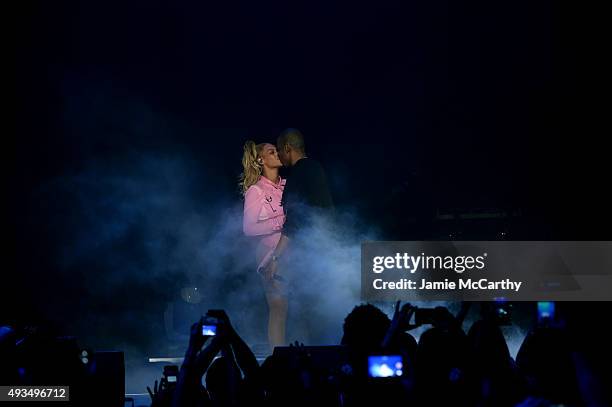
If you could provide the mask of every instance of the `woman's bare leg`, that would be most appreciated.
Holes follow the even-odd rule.
[[[284,346],[286,343],[285,333],[288,305],[288,300],[286,296],[280,295],[277,293],[267,293],[266,295],[269,308],[268,333],[268,337],[270,349],[272,350],[277,346]]]

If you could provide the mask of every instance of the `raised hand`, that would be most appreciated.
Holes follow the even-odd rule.
[[[217,327],[217,336],[221,339],[231,339],[236,332],[235,331],[226,312],[223,310],[210,310],[207,314],[208,316],[216,318],[218,322]]]
[[[459,328],[461,327],[471,307],[472,303],[466,301],[462,301],[460,310],[456,316],[455,318],[457,322]]]
[[[394,315],[392,319],[391,326],[395,329],[399,331],[407,331],[413,329],[417,327],[417,325],[411,324],[410,321],[416,309],[417,308],[409,303],[405,303],[400,309],[400,301],[398,300],[395,305]]]
[[[312,384],[312,377],[310,373],[313,368],[312,362],[311,355],[307,348],[304,345],[304,344],[296,340],[294,343],[290,343],[289,346],[290,347],[297,350],[297,359],[292,359],[293,363],[290,365],[292,370],[295,369],[299,370],[301,372],[300,377],[301,382],[305,389],[311,388]]]
[[[418,326],[409,323],[416,308],[409,303],[404,304],[400,309],[400,301],[398,300],[395,305],[393,318],[381,345],[383,348],[387,348],[393,344],[397,338],[400,332],[404,332],[415,328]]]
[[[154,402],[159,393],[158,392],[158,380],[156,380],[155,379],[153,391],[149,386],[147,386],[147,390],[150,395],[152,402]]]
[[[202,335],[202,327],[204,323],[204,316],[197,323],[192,324],[190,332],[189,346],[189,350],[196,353],[201,350],[201,349],[209,337]]]
[[[147,390],[151,398],[151,407],[160,407],[169,406],[172,396],[171,392],[169,391],[167,382],[165,378],[161,378],[158,388],[158,382],[159,381],[155,380],[153,391],[148,385]]]

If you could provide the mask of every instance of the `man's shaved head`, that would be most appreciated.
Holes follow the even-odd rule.
[[[277,140],[277,147],[284,149],[285,146],[288,146],[297,151],[305,155],[305,148],[304,139],[302,133],[298,129],[292,128],[288,128],[281,133]]]

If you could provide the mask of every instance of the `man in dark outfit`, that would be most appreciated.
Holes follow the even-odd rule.
[[[312,216],[320,215],[329,217],[333,215],[334,209],[333,201],[329,190],[326,176],[324,170],[318,162],[306,156],[303,136],[299,130],[290,128],[281,133],[277,141],[277,150],[281,161],[285,167],[291,168],[291,172],[284,190],[282,198],[286,219],[282,232],[282,236],[272,256],[272,261],[276,261],[288,247],[290,241],[301,229],[310,224]]]
[[[282,133],[277,142],[277,150],[284,166],[291,168],[290,180],[287,184],[283,193],[283,205],[287,219],[283,228],[283,235],[289,239],[298,231],[308,224],[308,218],[314,214],[329,215],[333,210],[333,203],[324,171],[318,162],[306,156],[303,138],[302,134],[296,129],[288,129]]]
[[[286,219],[282,232],[282,236],[272,256],[272,262],[276,262],[286,251],[293,254],[302,250],[292,250],[298,242],[296,239],[301,231],[313,224],[313,219],[331,221],[334,213],[334,207],[327,180],[324,170],[318,162],[306,156],[303,135],[299,130],[290,128],[282,132],[277,141],[277,149],[280,159],[284,166],[292,169],[283,193],[283,207],[286,215]],[[296,299],[302,312],[302,318],[307,324],[307,333],[312,341],[321,336],[316,333],[325,327],[324,321],[317,317],[316,312],[313,307],[316,300],[312,294],[303,294],[309,290],[297,289],[298,293],[303,295]],[[284,262],[283,267],[303,269],[305,258],[293,257],[290,261]],[[294,282],[296,286],[308,278],[308,275],[294,275]],[[319,257],[325,253],[317,253]]]

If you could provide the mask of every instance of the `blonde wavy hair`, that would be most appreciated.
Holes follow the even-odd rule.
[[[258,182],[263,170],[263,165],[258,162],[258,157],[259,159],[266,143],[254,144],[256,143],[250,140],[245,142],[243,149],[243,157],[242,159],[243,171],[240,175],[239,180],[239,188],[243,196],[245,195],[248,188]]]

